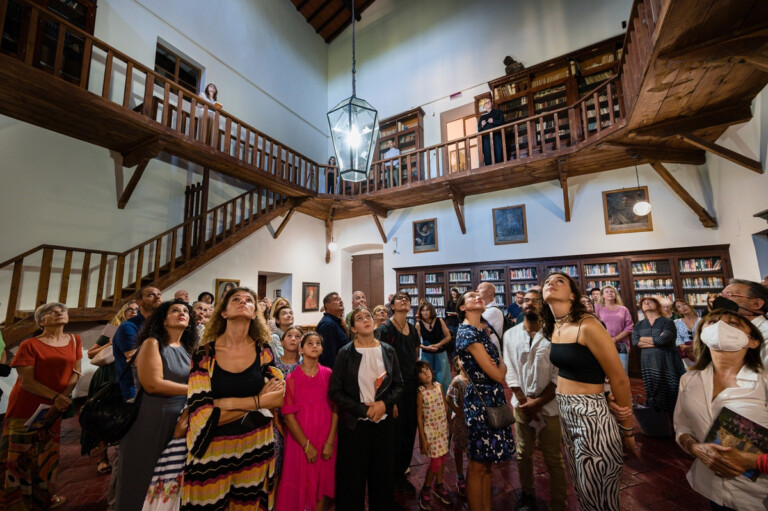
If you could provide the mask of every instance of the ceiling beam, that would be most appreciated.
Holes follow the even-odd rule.
[[[627,136],[648,137],[657,137],[662,138],[679,135],[681,133],[716,127],[725,127],[746,122],[752,119],[751,101],[739,104],[727,106],[719,109],[706,111],[692,116],[671,119],[655,123],[650,126],[638,128],[630,132]]]
[[[319,6],[313,13],[306,17],[307,22],[311,25],[312,22],[318,14],[324,10],[331,2],[333,0],[327,0]]]
[[[768,72],[768,57],[764,56],[752,55],[743,55],[738,57],[746,63],[751,65],[759,70],[764,72]]]
[[[650,164],[660,176],[682,200],[687,205],[696,213],[703,226],[710,228],[718,227],[716,219],[709,214],[704,207],[699,204],[688,192],[671,174],[661,162],[654,161]]]
[[[694,135],[688,133],[679,135],[679,138],[689,144],[726,159],[758,174],[762,174],[763,170],[760,162],[719,145],[713,142],[710,142]]]
[[[303,0],[297,5],[296,6],[297,11],[299,11],[299,12],[308,4],[310,0]]]
[[[615,142],[608,142],[597,146],[601,149],[613,149],[622,151],[631,156],[636,153],[640,159],[646,161],[656,160],[670,163],[674,163],[696,165],[703,165],[706,161],[705,152],[702,150],[692,150],[673,148],[669,148],[664,146],[627,144]]]
[[[566,222],[571,222],[571,215],[570,204],[567,180],[568,174],[566,166],[567,166],[567,160],[561,157],[558,161],[558,167],[559,179],[563,194],[564,216]]]
[[[319,26],[316,29],[316,33],[320,34],[331,22],[335,21],[337,16],[345,9],[345,6],[341,6]]]
[[[365,199],[361,199],[360,203],[373,213],[383,218],[387,218],[389,210],[388,209],[373,202]]]
[[[709,62],[724,59],[729,59],[735,55],[748,55],[761,52],[768,44],[768,24],[758,25],[698,44],[663,52],[657,57],[666,61],[667,67],[678,67],[683,64],[689,63],[698,65],[703,62]]]

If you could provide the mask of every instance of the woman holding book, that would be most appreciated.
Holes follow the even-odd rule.
[[[710,500],[714,510],[764,510],[768,488],[768,474],[758,475],[755,482],[741,475],[743,466],[740,461],[744,453],[728,445],[735,445],[742,440],[739,434],[728,435],[729,426],[754,423],[763,428],[768,427],[768,407],[766,403],[766,387],[768,381],[760,359],[760,349],[764,340],[758,329],[750,321],[735,313],[719,309],[711,312],[703,318],[696,330],[693,348],[699,357],[696,363],[681,379],[679,395],[674,414],[676,440],[682,448],[696,459],[688,473],[687,478],[692,488]]]
[[[65,497],[54,495],[59,458],[61,416],[72,404],[71,394],[81,373],[82,350],[80,337],[63,331],[68,322],[68,310],[65,304],[52,302],[38,307],[34,314],[34,321],[42,329],[42,333],[21,343],[12,364],[19,376],[10,394],[0,442],[0,509],[10,510],[25,509],[50,509],[63,505]],[[40,405],[49,407],[44,411]]]

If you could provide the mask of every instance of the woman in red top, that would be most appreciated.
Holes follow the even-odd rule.
[[[50,509],[64,504],[64,498],[54,495],[58,467],[61,415],[73,403],[70,395],[78,380],[81,368],[82,349],[80,337],[62,332],[69,319],[66,305],[59,303],[49,303],[39,307],[34,314],[35,321],[43,330],[41,335],[26,340],[21,343],[12,365],[17,370],[18,378],[10,394],[0,445],[0,482],[3,486],[0,496],[0,508],[5,510]],[[35,414],[41,404],[51,407],[28,427],[24,424]]]

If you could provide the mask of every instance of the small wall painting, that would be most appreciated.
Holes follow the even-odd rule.
[[[420,253],[438,251],[438,240],[436,224],[436,218],[412,222],[413,224],[413,253]]]
[[[517,205],[501,208],[496,208],[492,209],[494,233],[494,243],[497,245],[521,243],[527,243],[527,227],[526,220],[525,205]]]
[[[230,290],[240,286],[240,280],[234,279],[218,279],[218,277],[215,281],[215,288],[214,293],[217,302],[224,294]]]
[[[302,282],[302,312],[310,312],[319,310],[319,283],[309,282]]]
[[[634,205],[640,201],[649,201],[648,190],[647,186],[632,188],[627,188],[602,192],[606,234],[613,234],[648,231],[653,231],[651,214],[643,216],[636,215],[633,210]]]

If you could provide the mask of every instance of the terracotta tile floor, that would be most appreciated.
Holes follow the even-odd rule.
[[[656,439],[638,435],[637,440],[644,459],[627,461],[622,471],[621,482],[621,510],[700,510],[709,508],[707,501],[691,490],[685,478],[685,474],[692,460],[679,449],[671,438]],[[99,475],[96,471],[96,459],[80,456],[79,425],[75,419],[67,419],[62,428],[59,492],[69,500],[60,509],[85,511],[106,509],[106,497],[109,475]],[[493,476],[493,510],[507,511],[512,509],[520,491],[517,467],[515,461],[494,467]],[[549,495],[549,480],[541,454],[537,451],[534,461],[538,503],[539,509],[546,509]],[[427,465],[416,445],[411,472],[411,481],[419,488],[423,483]],[[454,493],[453,505],[433,504],[435,510],[467,510],[466,501]],[[448,462],[445,479],[450,489],[455,489],[456,474],[453,459]],[[407,510],[419,510],[417,497],[404,498],[398,495],[398,500]],[[571,488],[569,492],[569,509],[579,510],[575,491]],[[642,393],[642,381],[632,379],[633,394]]]

